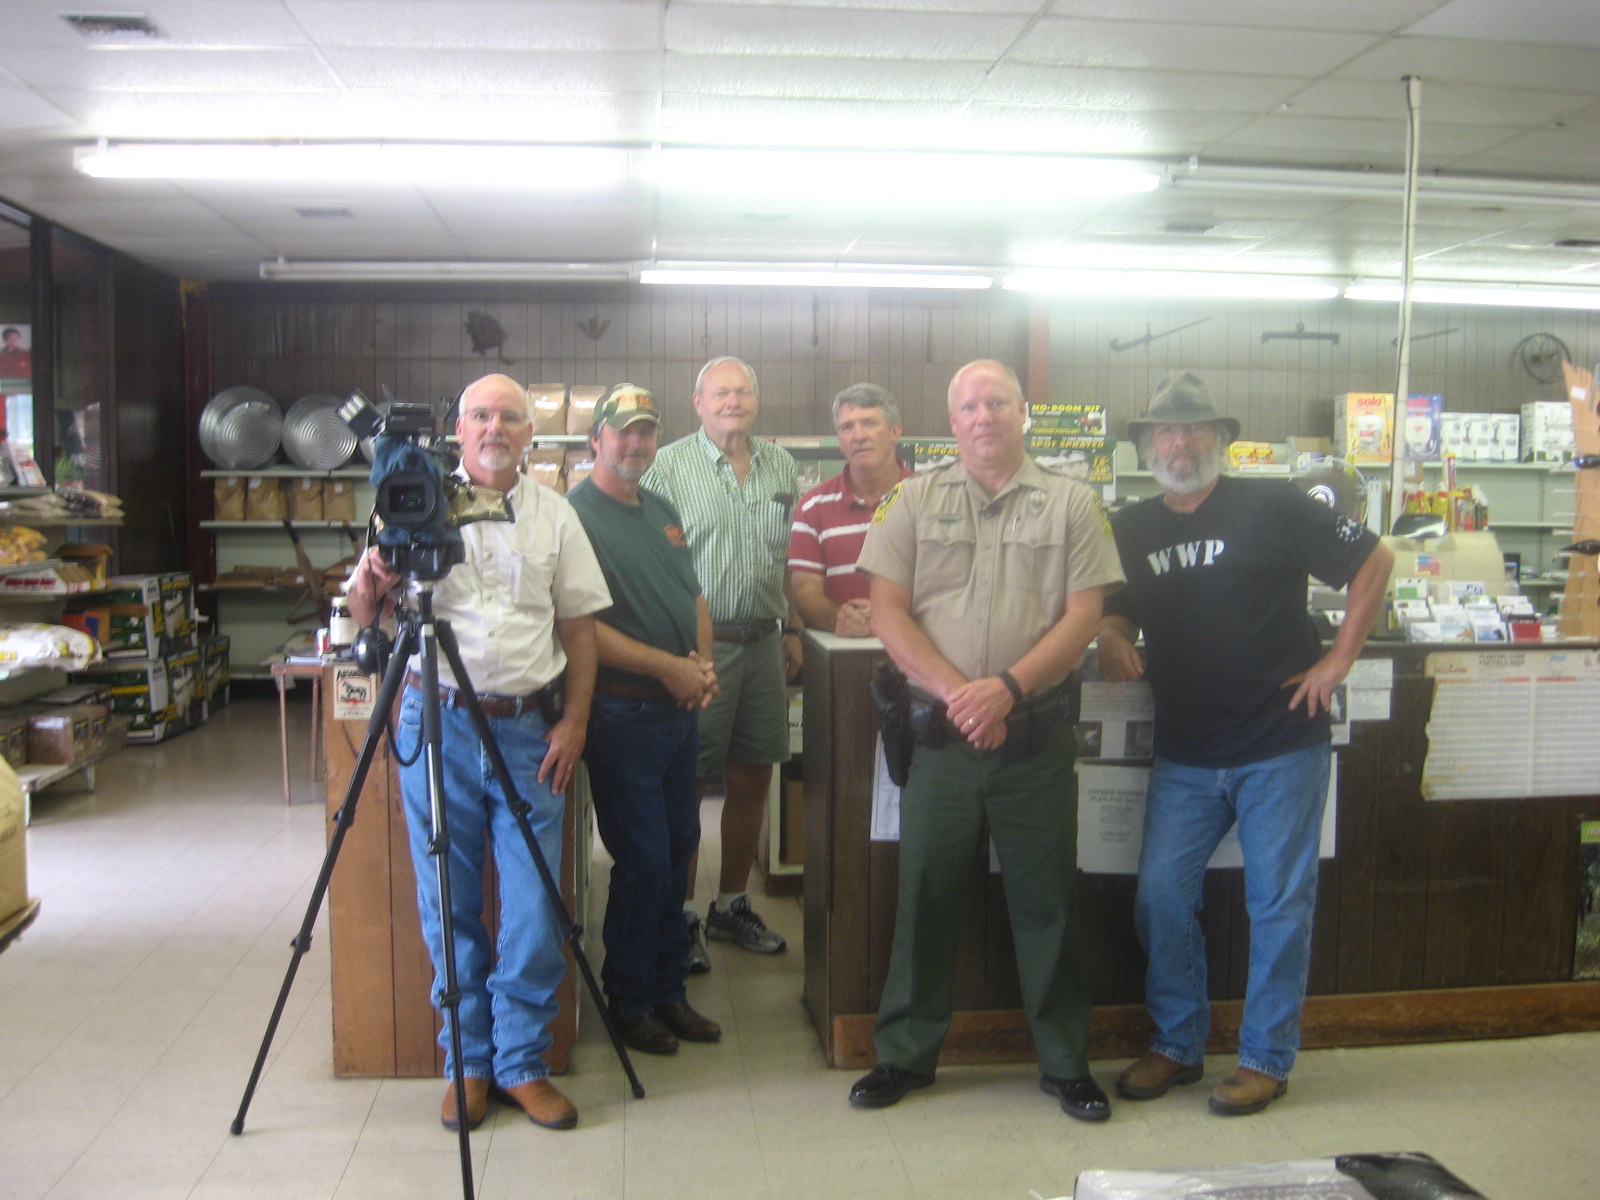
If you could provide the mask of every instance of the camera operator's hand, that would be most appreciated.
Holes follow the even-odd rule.
[[[547,783],[554,794],[563,795],[571,784],[576,765],[580,758],[586,741],[587,720],[575,721],[569,714],[550,727],[546,735],[549,749],[541,763],[537,778],[540,783]]]
[[[379,616],[388,616],[394,608],[394,599],[388,594],[401,583],[401,576],[391,571],[383,558],[379,547],[371,546],[363,553],[350,577],[347,592],[351,616],[361,626],[371,625]]]

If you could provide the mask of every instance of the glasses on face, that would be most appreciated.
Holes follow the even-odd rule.
[[[1152,434],[1155,439],[1165,442],[1187,441],[1194,442],[1202,441],[1212,434],[1212,426],[1203,423],[1190,425],[1168,424],[1155,425],[1152,429]]]
[[[503,428],[512,431],[519,430],[530,422],[526,414],[515,410],[500,410],[484,408],[475,408],[466,411],[463,415],[469,425],[480,428],[486,428],[498,418]]]

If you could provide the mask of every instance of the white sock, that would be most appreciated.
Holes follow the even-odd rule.
[[[726,912],[730,910],[732,904],[748,894],[743,891],[731,893],[719,892],[714,905],[718,911]]]
[[[683,906],[683,911],[686,921],[691,923],[698,920],[698,913],[692,901],[686,901]]]

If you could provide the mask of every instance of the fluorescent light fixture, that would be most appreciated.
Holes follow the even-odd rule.
[[[373,181],[448,184],[474,188],[535,188],[542,191],[574,191],[617,182],[624,177],[628,163],[627,151],[597,147],[514,145],[402,143],[103,143],[74,150],[75,169],[98,178],[159,179],[268,180],[354,184]]]
[[[1339,286],[1313,277],[1215,272],[1019,269],[1002,279],[1002,286],[1009,290],[1097,295],[1282,299],[1329,299],[1339,296]]]
[[[992,287],[993,275],[907,268],[856,268],[825,266],[775,266],[757,267],[658,267],[640,269],[640,283],[675,285],[904,288],[981,290]]]
[[[1158,172],[1117,162],[1050,155],[864,150],[756,149],[665,147],[641,164],[641,177],[667,191],[776,196],[841,205],[890,202],[932,205],[981,199],[993,204],[1050,202],[1070,198],[1154,191],[1162,181]]]
[[[1600,288],[1570,289],[1512,285],[1432,282],[1412,284],[1411,297],[1413,302],[1566,309],[1600,310]],[[1395,282],[1355,283],[1344,288],[1343,295],[1348,299],[1399,303],[1402,293],[1401,286]]]
[[[521,261],[367,261],[341,260],[323,261],[278,259],[260,262],[261,279],[276,281],[394,281],[417,282],[452,281],[528,281],[537,282],[623,280],[632,278],[631,264],[595,264]]]

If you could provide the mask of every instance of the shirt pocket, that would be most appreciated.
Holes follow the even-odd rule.
[[[517,608],[532,609],[547,609],[551,607],[556,565],[556,555],[553,546],[550,550],[538,549],[511,555],[508,573],[510,577],[512,602]]]
[[[956,521],[948,524],[937,522],[918,535],[916,573],[913,591],[925,596],[964,591],[971,582],[976,565],[976,533],[967,522]]]

